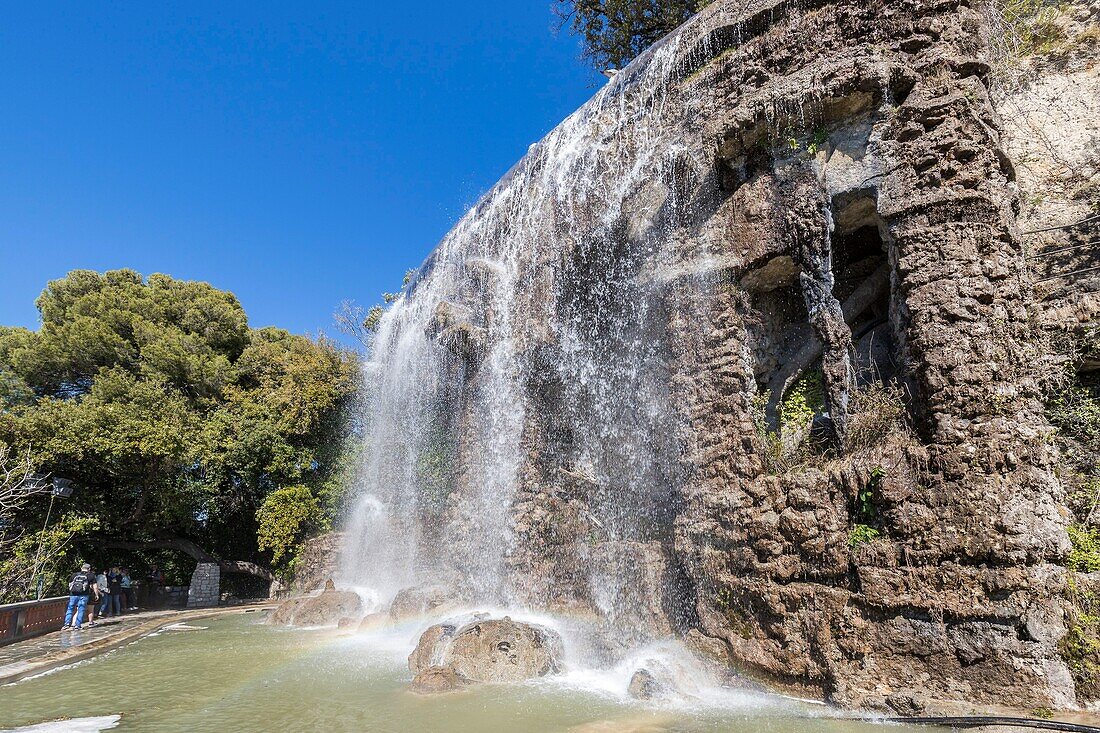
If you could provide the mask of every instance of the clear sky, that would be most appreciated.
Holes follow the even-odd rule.
[[[16,3],[6,6],[0,40],[0,325],[38,326],[34,300],[47,281],[78,267],[99,270],[123,267],[205,281],[238,294],[254,326],[278,325],[300,333],[333,332],[332,313],[343,298],[371,305],[382,291],[399,289],[404,271],[418,265],[461,214],[535,142],[593,94],[601,78],[580,63],[578,41],[566,32],[556,33],[551,0],[426,0],[392,3],[364,2]]]

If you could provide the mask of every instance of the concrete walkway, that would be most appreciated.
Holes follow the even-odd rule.
[[[276,603],[261,602],[256,604],[204,609],[156,611],[142,612],[104,619],[95,626],[77,630],[59,631],[0,647],[0,685],[7,684],[94,656],[151,633],[169,624],[224,614],[254,612],[275,608]]]

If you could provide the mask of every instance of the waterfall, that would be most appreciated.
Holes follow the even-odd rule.
[[[676,416],[669,399],[666,282],[674,265],[671,234],[690,216],[691,202],[683,199],[714,162],[703,159],[702,132],[685,122],[691,101],[676,94],[680,35],[675,34],[623,71],[531,150],[445,237],[380,322],[365,372],[367,443],[357,510],[349,519],[342,580],[387,598],[407,585],[442,584],[460,588],[471,602],[516,607],[584,603],[612,623],[634,612],[646,563],[644,546],[668,540],[677,500]]]

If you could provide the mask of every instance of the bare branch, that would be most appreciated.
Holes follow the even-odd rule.
[[[31,496],[48,493],[49,487],[44,481],[34,480],[34,467],[29,449],[20,455],[14,455],[9,446],[0,444],[0,517],[8,517],[23,505]]]
[[[333,316],[337,330],[357,340],[366,351],[370,349],[370,339],[372,332],[367,324],[370,312],[350,300],[344,300]]]

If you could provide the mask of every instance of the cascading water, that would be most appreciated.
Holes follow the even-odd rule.
[[[628,649],[671,631],[668,622],[641,621],[648,596],[656,594],[652,557],[670,537],[678,493],[677,418],[669,397],[668,305],[663,284],[672,266],[670,236],[691,214],[682,192],[712,161],[701,160],[701,130],[688,128],[674,82],[682,69],[677,35],[632,64],[535,147],[449,233],[379,324],[366,372],[368,437],[359,506],[349,521],[341,580],[385,599],[408,585],[444,585],[457,589],[467,603],[528,610],[583,608],[601,618],[603,632]]]

